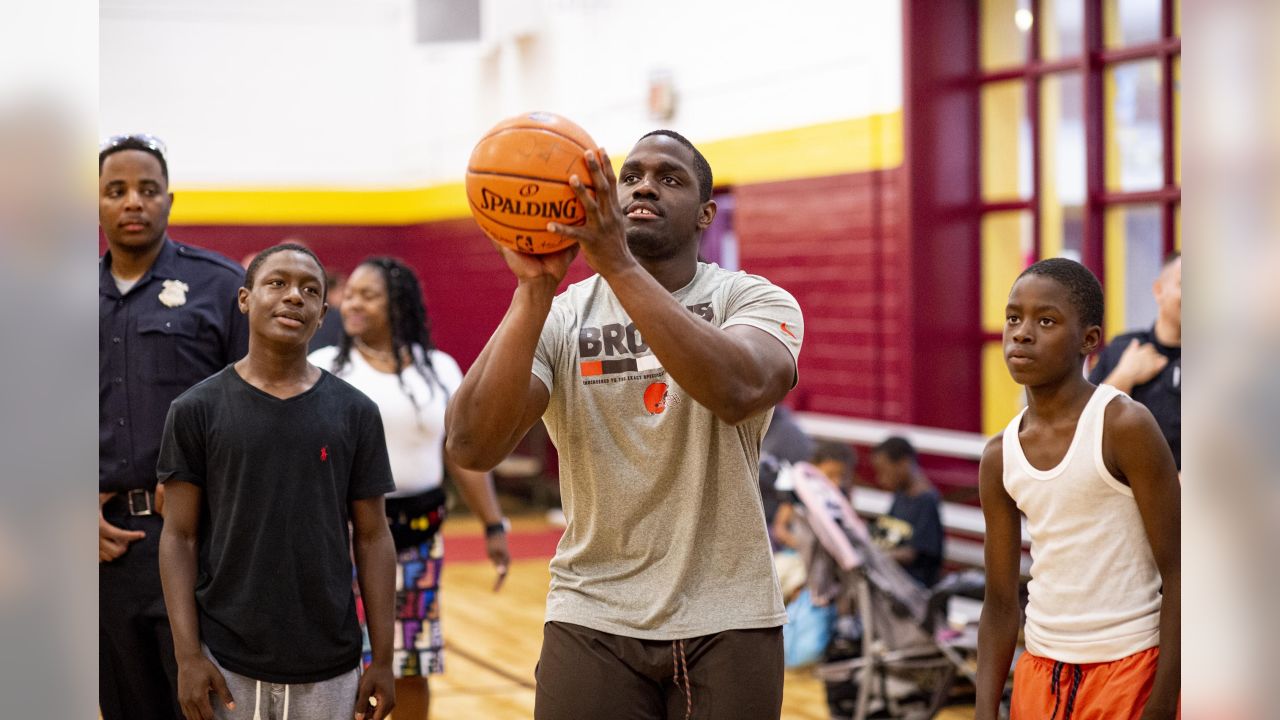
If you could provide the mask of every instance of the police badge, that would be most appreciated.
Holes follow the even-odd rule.
[[[184,305],[186,301],[186,294],[189,289],[187,284],[179,280],[165,280],[163,283],[163,288],[158,297],[161,303],[167,307],[174,308]]]

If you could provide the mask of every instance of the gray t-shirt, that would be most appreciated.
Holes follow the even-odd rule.
[[[649,640],[690,638],[731,629],[774,627],[785,623],[786,615],[773,565],[757,479],[760,443],[772,412],[763,412],[734,427],[723,422],[687,395],[662,368],[604,279],[595,276],[573,285],[555,299],[535,353],[533,373],[547,385],[551,395],[544,421],[559,453],[563,507],[568,524],[552,563],[546,619],[578,624],[605,632]],[[793,296],[762,278],[700,262],[693,281],[673,294],[679,303],[715,326],[749,325],[776,337],[797,359],[803,334],[801,311]]]

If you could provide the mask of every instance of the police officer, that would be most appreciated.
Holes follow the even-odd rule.
[[[109,248],[100,260],[99,327],[100,422],[99,617],[99,703],[104,720],[182,718],[176,702],[176,662],[157,569],[162,497],[156,497],[156,461],[165,418],[171,401],[189,387],[243,356],[247,349],[247,325],[235,302],[244,273],[233,261],[211,252],[171,241],[166,234],[172,200],[164,145],[153,136],[114,136],[100,147],[100,226]]]
[[[1118,336],[1104,349],[1090,375],[1090,382],[1110,384],[1125,392],[1152,412],[1172,450],[1177,466],[1181,469],[1181,306],[1182,261],[1180,252],[1174,252],[1166,258],[1152,289],[1157,305],[1157,317],[1151,329],[1134,331]]]

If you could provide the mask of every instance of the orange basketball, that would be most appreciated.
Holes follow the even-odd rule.
[[[571,121],[552,113],[533,112],[505,120],[494,127],[477,143],[469,160],[465,185],[471,211],[482,230],[495,241],[513,250],[531,254],[547,254],[569,247],[573,241],[545,230],[549,221],[566,225],[585,224],[585,209],[575,196],[569,182],[570,175],[577,174],[587,188],[593,187],[583,153],[597,147],[588,133]]]

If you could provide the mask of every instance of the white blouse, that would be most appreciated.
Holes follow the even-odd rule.
[[[420,493],[440,486],[443,479],[444,418],[448,400],[461,384],[463,374],[455,360],[443,351],[431,350],[431,366],[439,382],[428,382],[416,367],[404,367],[399,378],[393,373],[383,372],[372,367],[357,348],[352,347],[347,364],[337,376],[359,389],[379,406],[396,490],[388,497],[401,497]],[[330,346],[313,351],[308,357],[312,364],[331,372],[339,348]],[[414,351],[420,357],[422,348],[415,346]]]

